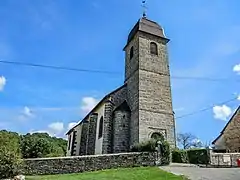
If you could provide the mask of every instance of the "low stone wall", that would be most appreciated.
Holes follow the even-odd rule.
[[[26,175],[43,175],[58,174],[77,173],[87,171],[92,171],[106,169],[117,168],[122,167],[126,168],[126,167],[149,166],[155,166],[155,153],[124,153],[122,154],[115,154],[101,155],[83,156],[75,157],[77,156],[69,157],[48,158],[32,159],[28,159],[24,160],[24,166],[22,169],[22,173]]]
[[[237,167],[237,159],[240,159],[240,153],[211,153],[210,156],[210,161],[212,166],[216,166],[219,167],[217,166],[226,167]]]

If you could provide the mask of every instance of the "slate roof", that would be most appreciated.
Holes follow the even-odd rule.
[[[79,125],[83,123],[87,118],[88,120],[88,118],[101,104],[105,101],[113,94],[126,86],[128,84],[125,84],[120,87],[116,89],[108,94],[94,107],[82,120],[83,121],[81,121],[76,125],[69,130],[66,134],[67,135],[72,132],[74,128],[75,128]]]
[[[131,41],[135,34],[139,31],[153,35],[164,38],[165,39],[168,41],[170,40],[165,37],[163,29],[159,24],[144,17],[140,19],[139,19],[137,23],[136,23],[134,27],[129,34],[127,44]]]

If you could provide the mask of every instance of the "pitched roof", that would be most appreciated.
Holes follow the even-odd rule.
[[[128,84],[125,84],[120,87],[116,89],[108,94],[94,107],[82,120],[83,121],[81,121],[76,125],[69,130],[66,134],[67,135],[72,132],[74,128],[75,128],[82,123],[88,119],[88,118],[99,106],[113,94],[126,86]]]
[[[215,144],[218,139],[222,136],[227,127],[231,122],[234,118],[238,112],[239,110],[240,112],[240,106],[239,106],[232,116],[231,118],[225,126],[218,137],[211,143],[214,144]]]

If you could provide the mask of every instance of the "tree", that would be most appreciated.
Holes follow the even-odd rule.
[[[179,145],[183,147],[183,149],[198,148],[202,147],[203,145],[201,141],[195,136],[190,133],[179,133],[177,136],[177,141]]]
[[[20,166],[21,162],[21,157],[19,143],[20,139],[17,133],[10,132],[3,130],[5,131],[0,131],[0,179],[4,178],[8,178],[13,177],[13,176],[18,174],[18,167]]]
[[[25,158],[40,158],[45,157],[49,154],[51,153],[52,148],[52,144],[45,138],[37,138],[31,135],[27,134],[28,135],[23,136],[21,142],[21,151],[24,159]]]

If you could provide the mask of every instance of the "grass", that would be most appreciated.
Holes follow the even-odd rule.
[[[71,174],[59,175],[39,176],[35,176],[27,177],[26,180],[187,180],[185,177],[173,175],[173,174],[163,171],[156,167],[141,167],[139,168],[126,168],[116,169],[106,170],[91,172],[87,172],[79,174]]]

